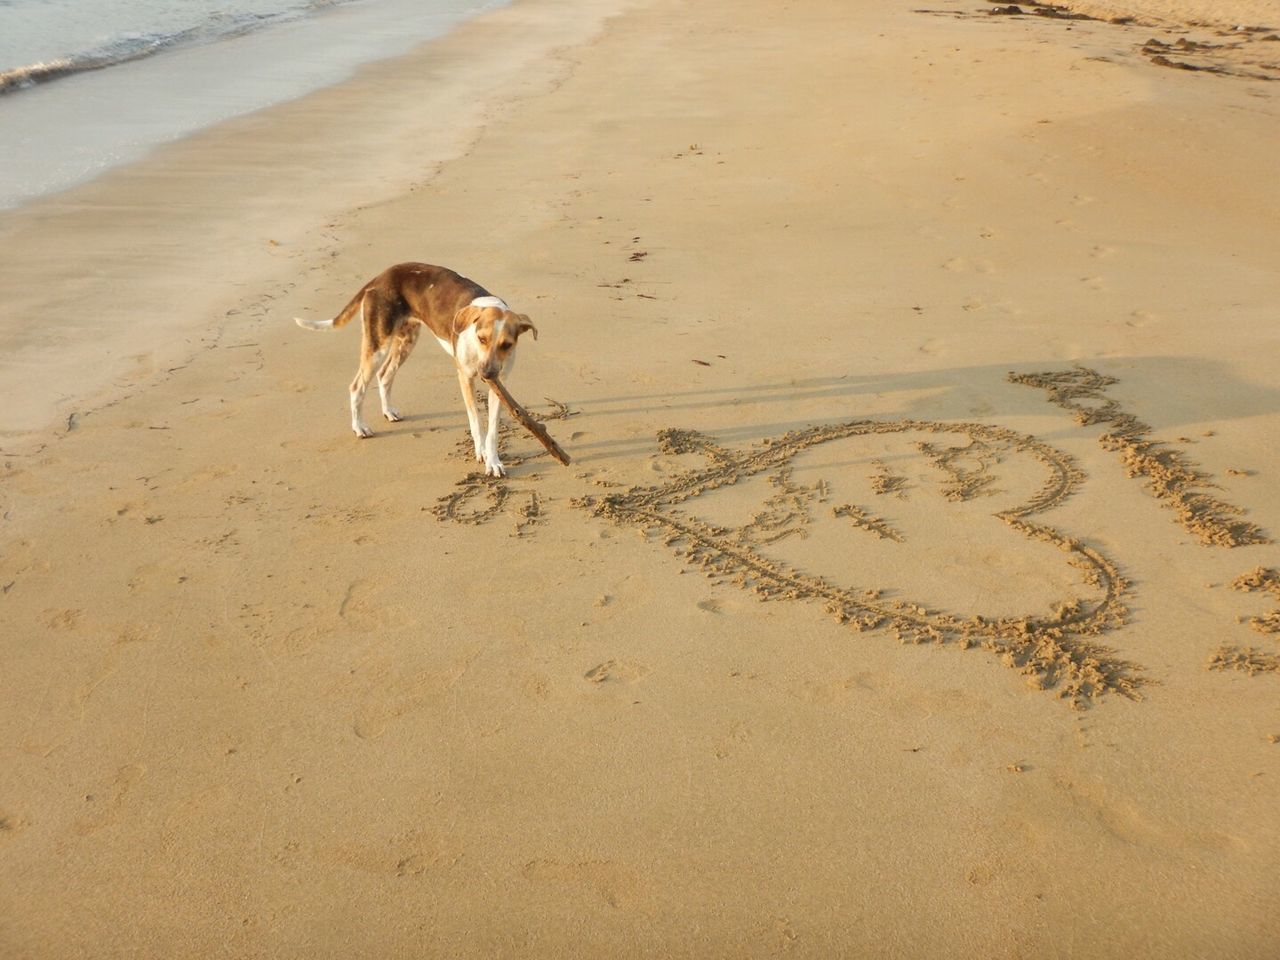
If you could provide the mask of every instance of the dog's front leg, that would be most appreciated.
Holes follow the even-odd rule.
[[[481,426],[476,402],[474,386],[474,378],[459,368],[458,377],[460,386],[467,412],[471,434],[473,441],[476,462],[485,462],[484,447],[484,438],[481,432]]]
[[[487,406],[488,420],[488,432],[485,439],[484,458],[486,469],[486,475],[497,477],[506,476],[506,470],[500,459],[498,449],[499,423],[502,407],[501,400],[496,391],[491,387],[488,394]]]

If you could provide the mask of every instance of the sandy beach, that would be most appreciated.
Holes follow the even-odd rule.
[[[1280,183],[1277,172],[1280,4],[1243,0],[1210,23],[1191,0],[1073,5],[1096,19],[987,13],[987,4],[628,0],[518,0],[341,84],[203,131],[93,181],[0,216],[0,958],[522,957],[1273,958],[1280,949]],[[422,344],[395,384],[403,422],[386,423],[369,396],[370,440],[352,437],[346,407],[359,333],[301,331],[293,317],[331,318],[373,274],[408,259],[447,265],[478,281],[538,323],[508,384],[574,458],[565,468],[508,421],[504,481],[477,475],[450,360]]]

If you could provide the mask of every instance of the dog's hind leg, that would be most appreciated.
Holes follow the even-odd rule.
[[[384,416],[391,422],[396,422],[402,419],[400,412],[391,405],[390,398],[391,389],[397,372],[402,363],[409,357],[416,343],[420,330],[420,324],[413,323],[405,325],[397,336],[377,374],[379,388]]]
[[[372,437],[373,432],[362,420],[362,408],[365,392],[382,358],[383,348],[378,332],[376,313],[379,307],[376,292],[370,291],[365,296],[361,304],[362,336],[360,365],[349,389],[350,399],[351,427],[358,438]]]
[[[350,397],[351,428],[358,438],[367,438],[373,436],[373,432],[362,419],[362,409],[364,397],[369,381],[374,378],[374,369],[381,357],[381,352],[362,351],[361,364],[349,389]]]

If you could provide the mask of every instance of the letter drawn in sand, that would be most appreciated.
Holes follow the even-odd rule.
[[[545,519],[542,501],[536,490],[527,491],[513,511],[503,511],[514,494],[510,478],[493,479],[476,469],[458,481],[454,491],[439,498],[431,511],[439,520],[472,525],[484,524],[508,512],[512,514],[513,524],[512,537],[523,537],[527,531],[540,525]],[[547,397],[553,412],[539,416],[540,420],[565,420],[578,413],[561,402]],[[471,460],[474,449],[470,434],[466,433],[457,441],[456,450],[459,457]],[[511,428],[503,421],[499,431],[499,443],[503,450]],[[504,456],[506,465],[513,468],[530,458],[508,455]],[[537,480],[535,474],[523,476],[522,481]]]
[[[873,460],[872,465],[877,469],[870,479],[873,491],[878,495],[891,495],[900,500],[907,500],[907,492],[910,488],[906,477],[893,473],[885,462],[881,460]]]
[[[1259,566],[1254,571],[1236,578],[1232,583],[1232,588],[1242,592],[1264,592],[1270,594],[1275,600],[1280,601],[1280,572],[1273,568],[1266,568]],[[1276,609],[1259,616],[1244,618],[1251,628],[1259,633],[1273,635],[1280,634],[1280,609]]]
[[[853,504],[843,504],[833,508],[832,515],[838,517],[845,517],[855,526],[869,531],[881,538],[901,543],[906,541],[904,535],[883,518],[872,515],[863,509]]]
[[[1246,673],[1250,676],[1280,673],[1280,655],[1249,646],[1223,645],[1214,652],[1207,664],[1207,669],[1221,671],[1232,670]],[[1280,570],[1259,566],[1249,573],[1237,577],[1230,585],[1237,591],[1249,593],[1262,592],[1280,601]],[[1238,618],[1257,632],[1269,636],[1280,634],[1280,609],[1274,609],[1260,616]]]
[[[1240,647],[1226,644],[1215,651],[1207,665],[1207,669],[1220,671],[1229,670],[1244,672],[1251,676],[1260,674],[1280,672],[1280,656],[1262,651],[1252,647]]]
[[[1246,511],[1208,494],[1205,489],[1217,487],[1213,477],[1199,468],[1182,452],[1150,437],[1153,428],[1123,410],[1117,402],[1106,395],[1106,388],[1119,381],[1089,368],[1080,367],[1067,371],[1007,375],[1010,382],[1046,389],[1050,402],[1074,412],[1076,421],[1082,425],[1105,424],[1112,428],[1099,437],[1099,443],[1107,450],[1119,452],[1128,476],[1142,478],[1147,492],[1176,513],[1177,522],[1207,545],[1234,546],[1272,543],[1266,532],[1251,522],[1239,519]]]
[[[993,468],[1000,463],[1001,456],[997,447],[980,438],[974,437],[965,445],[942,447],[924,441],[918,445],[919,450],[930,458],[950,479],[943,493],[950,501],[965,501],[980,496],[991,496],[995,492],[992,488],[995,478]]]

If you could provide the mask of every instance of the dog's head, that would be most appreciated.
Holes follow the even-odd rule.
[[[495,306],[468,306],[459,311],[455,319],[455,330],[459,337],[468,334],[472,335],[479,354],[475,363],[476,374],[485,379],[496,377],[508,362],[521,334],[531,331],[536,341],[538,335],[537,328],[528,316]]]

